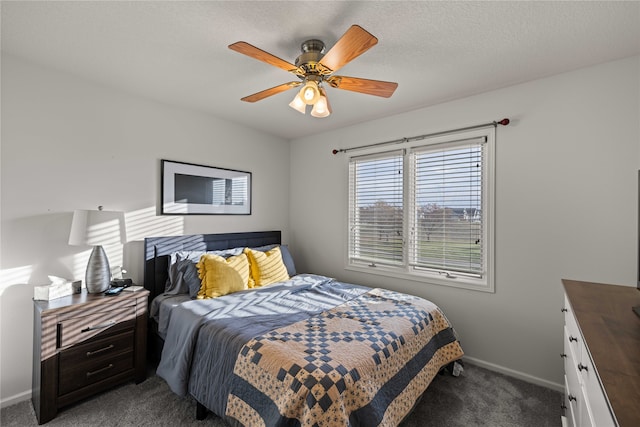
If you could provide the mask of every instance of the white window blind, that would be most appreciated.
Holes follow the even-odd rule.
[[[350,197],[349,216],[350,237],[349,250],[351,261],[365,262],[371,266],[382,265],[403,265],[403,151],[394,151],[371,156],[354,157],[350,159],[349,168],[350,183],[349,188]]]
[[[483,247],[484,237],[482,220],[484,149],[486,138],[482,137],[469,140],[416,148],[409,155],[411,172],[410,223],[411,239],[409,264],[416,268],[430,269],[447,273],[461,273],[481,277],[485,271]]]
[[[347,268],[371,273],[492,292],[494,288],[493,279],[494,224],[493,207],[494,158],[495,130],[486,129],[399,143],[395,151],[377,152],[374,147],[367,155],[351,157],[349,161],[349,219]]]

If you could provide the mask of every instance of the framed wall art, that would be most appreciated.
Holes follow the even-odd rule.
[[[201,165],[165,160],[161,160],[161,205],[160,214],[165,215],[188,215],[192,214],[201,215],[251,215],[251,173],[247,172]]]

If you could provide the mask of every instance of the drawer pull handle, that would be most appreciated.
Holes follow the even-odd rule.
[[[568,400],[571,401],[577,401],[577,398],[574,396],[569,394],[568,396]]]
[[[579,340],[575,337],[571,336],[569,336],[569,342],[575,341],[576,342]]]
[[[561,358],[565,358],[568,356],[564,353],[561,353],[560,356]]]
[[[565,313],[568,312],[568,309],[566,308],[563,308],[562,307],[561,312]]]
[[[584,371],[582,370],[588,371],[588,367],[579,363],[578,366],[579,371]]]
[[[111,321],[106,323],[94,326],[90,326],[86,328],[81,330],[82,333],[87,332],[94,330],[102,329],[107,328],[116,324],[116,322],[115,321]]]
[[[110,350],[114,348],[114,346],[115,345],[111,344],[109,346],[93,351],[88,351],[86,354],[87,357],[94,356],[92,355],[98,354],[102,352]]]
[[[109,365],[105,367],[95,371],[85,373],[87,378],[105,371],[110,369],[113,368],[114,365],[113,364],[109,364]]]

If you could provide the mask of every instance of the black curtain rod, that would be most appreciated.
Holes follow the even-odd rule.
[[[497,127],[497,125],[507,126],[510,122],[509,118],[504,118],[499,121],[495,121],[483,124],[460,128],[444,131],[427,134],[405,138],[359,146],[342,149],[333,149],[332,152],[334,155],[338,153],[344,153],[355,150],[390,144],[396,144],[424,139],[430,137],[443,135],[451,133],[476,129],[491,126]]]

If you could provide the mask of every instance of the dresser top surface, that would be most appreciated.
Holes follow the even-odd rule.
[[[603,284],[562,279],[564,288],[575,317],[617,420],[622,427],[640,425],[640,318],[632,310],[632,306],[640,306],[640,291],[635,287]]]
[[[78,306],[83,306],[88,307],[96,305],[112,304],[116,306],[128,301],[132,303],[140,304],[142,301],[146,301],[150,292],[146,290],[141,290],[133,292],[123,291],[119,294],[111,296],[107,296],[103,294],[92,294],[88,293],[83,289],[81,293],[54,299],[48,301],[38,300],[34,300],[34,305],[42,314],[63,312]]]

